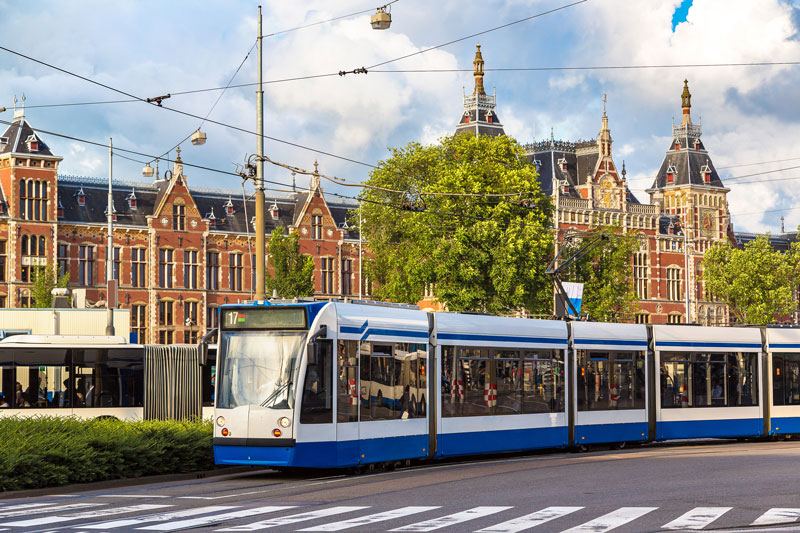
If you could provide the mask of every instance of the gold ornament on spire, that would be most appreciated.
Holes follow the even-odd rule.
[[[681,96],[682,102],[683,114],[682,121],[682,125],[687,124],[691,124],[690,110],[691,106],[691,94],[688,87],[688,80],[685,79],[683,91]]]
[[[486,95],[483,83],[484,71],[484,61],[480,49],[481,45],[478,43],[474,62],[473,60],[474,67],[475,87],[473,95]]]

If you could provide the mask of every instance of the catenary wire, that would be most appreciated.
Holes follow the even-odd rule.
[[[329,19],[303,25],[293,28],[263,35],[264,38],[279,35],[322,24],[358,15],[375,11],[377,7],[372,8],[344,15],[339,16]],[[400,1],[398,0],[393,0],[379,7],[386,7]]]

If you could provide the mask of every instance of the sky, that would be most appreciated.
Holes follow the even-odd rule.
[[[693,121],[702,123],[703,141],[726,186],[736,231],[779,233],[783,215],[787,231],[800,225],[800,105],[797,99],[800,64],[711,67],[671,66],[727,63],[800,62],[800,0],[589,0],[558,11],[377,67],[365,74],[338,76],[339,71],[371,66],[567,5],[572,0],[399,0],[391,6],[392,26],[383,32],[370,29],[369,12],[263,38],[265,94],[265,155],[278,162],[310,170],[317,159],[321,173],[340,177],[353,188],[323,181],[325,191],[354,197],[373,166],[391,155],[390,149],[416,142],[430,144],[453,131],[462,111],[462,91],[472,92],[475,44],[481,44],[487,72],[484,86],[497,94],[497,112],[507,134],[525,143],[550,137],[572,141],[597,137],[605,93],[616,163],[626,165],[630,187],[641,201],[649,201],[646,193],[670,143],[672,120],[680,121],[680,96],[685,78],[690,82]],[[28,3],[0,0],[1,46],[141,98],[172,94],[163,106],[213,120],[202,125],[209,139],[204,146],[181,145],[184,162],[231,172],[256,150],[256,102],[254,86],[184,94],[176,93],[251,83],[257,80],[257,2],[226,0],[193,1],[47,1]],[[26,95],[26,117],[34,128],[89,140],[158,157],[198,128],[202,120],[140,102],[44,107],[35,106],[130,99],[120,94],[0,49],[0,107],[9,107],[0,120],[12,120],[15,96]],[[369,0],[262,0],[264,35],[374,8]],[[42,134],[55,153],[63,157],[60,174],[108,178],[108,149]],[[187,167],[189,184],[241,191],[240,177]],[[138,162],[114,157],[114,179],[142,181],[141,169],[150,157],[130,155]],[[292,177],[287,169],[266,164],[265,178],[287,186],[271,186],[266,195],[287,189]],[[656,65],[660,68],[575,70],[491,71],[512,68],[626,66]],[[468,70],[463,72],[396,72],[421,69]],[[309,179],[298,175],[297,185],[306,186]],[[321,75],[330,76],[288,81],[275,81]]]

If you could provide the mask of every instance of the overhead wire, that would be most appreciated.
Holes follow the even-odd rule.
[[[400,0],[393,0],[385,4],[368,9],[344,15],[339,16],[329,19],[303,25],[293,28],[264,35],[262,37],[271,37],[314,26],[362,14],[372,12],[380,7],[384,8],[399,1]]]

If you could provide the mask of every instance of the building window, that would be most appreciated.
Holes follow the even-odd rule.
[[[681,324],[682,322],[682,315],[680,314],[671,314],[669,315],[668,316],[668,324]]]
[[[58,245],[57,253],[58,275],[62,276],[69,271],[69,266],[68,251],[69,247],[68,244],[60,243]]]
[[[341,273],[342,271],[342,295],[352,295],[352,267],[353,259],[343,259]]]
[[[137,334],[137,343],[145,343],[147,339],[146,335],[147,327],[147,323],[146,312],[147,306],[142,304],[131,305],[131,331]]]
[[[243,265],[243,254],[239,253],[230,253],[229,256],[230,263],[229,282],[229,286],[230,290],[238,291],[242,291]]]
[[[78,253],[78,281],[80,285],[88,286],[94,284],[94,269],[95,255],[94,246],[88,245],[80,245]]]
[[[132,260],[131,283],[133,287],[145,287],[147,283],[146,280],[146,248],[132,248],[131,250]]]
[[[185,228],[185,205],[173,205],[173,229],[176,230],[183,231]]]
[[[667,267],[667,291],[668,299],[674,301],[679,301],[683,299],[683,294],[681,288],[681,269],[675,266]]]
[[[207,329],[210,330],[219,326],[219,316],[218,312],[219,310],[217,306],[208,306],[206,309],[206,319]]]
[[[26,308],[30,308],[32,300],[30,292],[26,290],[22,292],[20,296],[19,307]]]
[[[170,249],[159,249],[159,287],[164,288],[173,288],[173,271],[174,267],[173,262],[174,254],[174,250]]]
[[[7,258],[7,241],[3,240],[0,243],[0,282],[4,282],[7,281],[7,270],[6,266]]]
[[[174,324],[173,319],[173,301],[165,300],[161,300],[159,303],[159,325],[166,326],[171,326]]]
[[[322,239],[322,231],[323,227],[322,220],[323,217],[320,215],[312,215],[312,238],[316,240]]]
[[[7,296],[5,295],[0,295],[0,308],[6,308],[7,306]]]
[[[121,247],[114,247],[114,254],[112,272],[112,279],[117,280],[119,283],[120,278],[121,266]]]
[[[159,330],[159,344],[170,345],[174,343],[174,332],[171,330]]]
[[[199,266],[198,261],[198,251],[192,250],[188,250],[184,252],[184,287],[190,289],[198,289],[198,281],[197,279]]]
[[[186,301],[184,304],[184,324],[189,330],[184,332],[184,342],[192,344],[197,344],[198,328],[197,330],[198,322],[198,301]]]
[[[333,258],[321,258],[321,292],[324,294],[331,294],[334,292],[333,285]]]
[[[207,252],[206,265],[206,290],[219,290],[219,270],[220,252]]]
[[[649,313],[637,313],[635,317],[635,323],[640,324],[648,324],[651,322]]]
[[[638,297],[641,301],[648,298],[648,256],[647,251],[641,251],[633,254],[633,269],[634,283]]]
[[[255,291],[256,283],[256,257],[254,254],[250,256],[251,264],[251,291]]]
[[[48,185],[46,181],[29,179],[20,181],[20,217],[26,220],[47,220],[47,204],[48,206],[47,193]]]

